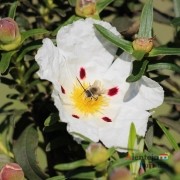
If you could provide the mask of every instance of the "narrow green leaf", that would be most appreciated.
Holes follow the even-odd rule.
[[[180,121],[175,121],[175,120],[164,117],[159,117],[158,120],[163,123],[166,127],[171,128],[176,131],[176,132],[180,134]]]
[[[175,17],[180,17],[180,1],[178,0],[173,0],[174,4],[174,7]]]
[[[134,162],[138,161],[135,159],[122,158],[119,160],[114,162],[111,166],[112,170],[113,169],[117,167],[127,166]]]
[[[136,131],[134,123],[131,123],[129,136],[128,141],[128,146],[129,152],[128,150],[129,153],[133,151],[136,139]]]
[[[135,58],[137,60],[142,60],[144,56],[146,53],[145,51],[133,51],[133,54],[132,54]]]
[[[71,24],[76,21],[82,18],[74,15],[72,16],[66,21],[62,24],[61,24],[50,34],[53,36],[55,36],[60,29],[60,28],[69,24]]]
[[[67,178],[63,175],[58,175],[60,176],[56,176],[49,178],[45,179],[47,180],[67,180]]]
[[[152,169],[147,169],[147,171],[143,173],[143,174],[138,177],[137,176],[137,180],[143,180],[147,177],[145,176],[153,176],[157,177],[160,173],[162,170],[159,168],[150,168]]]
[[[17,1],[15,1],[15,2],[11,4],[10,9],[8,14],[8,18],[9,17],[11,18],[14,19],[16,12],[17,7],[20,3]]]
[[[163,55],[180,55],[180,48],[175,48],[161,47],[158,47],[154,48],[150,51],[148,56],[151,57]]]
[[[30,77],[31,76],[33,72],[37,71],[39,69],[39,65],[38,67],[37,63],[34,63],[28,70],[25,74],[24,77],[24,81],[27,82]]]
[[[76,4],[76,0],[68,0],[68,1],[71,6],[75,6]]]
[[[97,179],[96,176],[96,172],[94,171],[90,172],[85,172],[79,173],[71,177],[70,179],[75,179],[78,180],[76,179],[81,180],[91,180],[95,179],[93,180]]]
[[[147,72],[157,70],[167,69],[170,70],[180,73],[180,66],[176,65],[177,64],[165,63],[158,63],[154,64],[149,64],[147,70]]]
[[[102,26],[98,24],[94,24],[95,28],[108,40],[113,44],[125,51],[131,54],[132,54],[133,50],[132,43],[129,41],[125,40],[120,37],[113,34],[113,33]]]
[[[151,38],[152,36],[152,32],[153,16],[153,0],[147,0],[146,3],[143,8],[141,16],[140,25],[139,31],[138,33],[138,37],[144,37]]]
[[[105,9],[108,5],[114,1],[115,0],[101,0],[97,1],[96,7],[99,13]]]
[[[138,63],[142,63],[138,65],[140,67],[135,66],[135,63],[133,66],[133,71],[131,75],[125,80],[128,82],[134,82],[139,80],[144,74],[146,70],[147,64],[148,66],[149,61],[146,60],[144,61],[141,62],[141,61]],[[133,62],[136,63],[137,63],[137,62]]]
[[[59,114],[58,113],[54,113],[52,114],[45,120],[44,125],[45,126],[51,126],[58,122],[59,120]]]
[[[28,38],[34,36],[46,34],[49,34],[50,32],[44,29],[31,29],[33,30],[29,30],[21,33],[22,37],[22,42]]]
[[[174,18],[171,22],[174,26],[180,26],[180,17],[176,17],[178,18]]]
[[[85,159],[77,161],[75,161],[70,163],[66,163],[55,165],[54,169],[55,167],[55,169],[60,171],[64,170],[68,171],[66,170],[71,170],[75,169],[79,167],[91,166],[91,164]]]
[[[164,101],[167,103],[172,104],[180,105],[180,97],[165,97]]]
[[[150,126],[146,133],[145,138],[145,143],[148,149],[149,150],[150,150],[153,144],[154,128],[153,126],[154,125]]]
[[[170,130],[167,130],[163,124],[158,121],[156,121],[157,123],[160,127],[166,136],[168,140],[171,144],[172,146],[175,150],[179,150],[179,147],[176,141],[169,131]]]
[[[42,39],[41,41],[37,41],[40,43],[35,43],[34,41],[27,44],[28,45],[23,46],[21,50],[16,59],[16,62],[19,62],[24,59],[24,56],[29,52],[33,50],[37,50],[38,48],[42,46]]]
[[[1,54],[0,68],[0,72],[3,73],[6,71],[9,66],[11,58],[17,51],[18,50],[13,50],[15,51],[11,51],[4,53]]]
[[[24,130],[19,138],[14,145],[13,149],[16,161],[18,162],[23,169],[24,172],[28,179],[39,180],[46,179],[47,177],[47,175],[42,172],[37,164],[36,160],[35,149],[37,148],[38,142],[38,136],[37,131],[32,127],[34,126],[30,125]]]

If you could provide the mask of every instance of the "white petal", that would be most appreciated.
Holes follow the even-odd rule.
[[[155,108],[162,104],[164,99],[164,92],[162,87],[156,82],[147,77],[143,76],[140,80],[134,83],[131,83],[129,89],[126,94],[124,98],[124,103],[129,106],[135,107],[140,109],[149,110],[153,108]]]
[[[106,22],[95,20],[88,18],[84,20],[82,19],[77,21],[70,25],[68,25],[60,29],[57,36],[57,46],[62,50],[63,50],[68,60],[69,67],[70,67],[73,74],[77,74],[77,72],[81,66],[85,66],[86,69],[88,69],[89,73],[94,73],[91,70],[104,72],[102,71],[104,71],[109,67],[113,60],[117,49],[114,45],[108,41],[97,32],[94,27],[93,24],[100,24],[111,31],[116,35],[120,35],[116,30],[116,29]]]
[[[58,48],[54,46],[54,45],[50,39],[47,38],[43,40],[43,45],[38,51],[35,57],[35,59],[40,67],[39,71],[38,72],[38,76],[39,74],[40,78],[48,80],[54,84],[57,84],[59,79],[59,71],[61,68],[61,64],[64,60],[64,58],[62,54],[60,52]]]
[[[130,128],[132,121],[135,125],[136,129],[136,133],[141,136],[144,136],[146,131],[148,118],[150,114],[151,113],[149,113],[145,111],[139,110],[135,108],[125,107],[123,107],[120,111],[115,121],[115,123],[111,124],[109,124],[109,127],[105,127],[100,130],[100,139],[106,147],[119,147],[119,149],[116,149],[120,152],[124,152],[128,151],[126,150],[128,146],[128,140],[130,129]]]
[[[130,74],[132,70],[132,62],[134,59],[131,55],[125,52],[123,53],[116,59],[115,60],[111,66],[110,67],[105,74],[105,75],[104,79],[116,82],[116,83],[120,81],[123,82],[121,81],[125,82],[126,79]]]

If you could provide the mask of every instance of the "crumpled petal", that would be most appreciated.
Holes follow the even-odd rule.
[[[63,56],[60,52],[60,51],[53,43],[50,39],[47,38],[43,40],[43,44],[41,48],[38,51],[35,57],[35,59],[40,67],[38,73],[41,79],[45,79],[51,82],[55,85],[57,85],[59,80],[59,69],[61,69],[62,63],[64,61],[64,57]]]
[[[87,69],[87,74],[92,73],[92,71],[104,72],[111,64],[115,56],[117,49],[113,44],[108,41],[101,35],[97,31],[93,25],[94,24],[99,24],[103,26],[112,32],[116,35],[120,35],[115,28],[110,25],[109,23],[102,21],[95,20],[90,18],[88,18],[84,20],[82,19],[77,21],[72,24],[66,26],[62,28],[61,29],[58,33],[57,38],[57,45],[64,53],[67,57],[67,61],[69,68],[70,68],[73,75],[76,75],[80,67],[83,67]]]
[[[144,76],[140,79],[140,80],[134,83],[131,83],[129,88],[123,100],[126,105],[131,106],[136,106],[136,108],[140,109],[149,110],[153,108],[157,107],[163,103],[164,97],[164,91],[162,87],[156,82],[151,79]]]

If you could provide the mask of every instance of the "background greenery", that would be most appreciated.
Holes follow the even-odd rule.
[[[73,162],[85,158],[84,146],[78,145],[66,131],[66,125],[62,123],[58,122],[57,111],[51,99],[51,84],[45,81],[41,81],[36,74],[38,67],[34,59],[37,49],[41,46],[43,37],[55,39],[57,31],[65,24],[69,23],[78,18],[75,14],[75,0],[38,0],[24,0],[16,1],[0,0],[0,14],[1,18],[6,17],[12,13],[22,32],[29,32],[28,37],[23,43],[16,53],[9,58],[9,63],[4,69],[2,66],[4,51],[0,51],[1,55],[1,60],[0,67],[1,71],[0,96],[0,164],[2,167],[4,163],[15,160],[22,166],[27,178],[31,180],[42,179],[59,175],[57,179],[70,178],[82,179],[86,177],[92,180],[96,176],[94,169],[82,167],[77,170],[72,168],[70,171],[59,170],[53,166],[64,163]],[[152,153],[158,154],[168,152],[173,156],[174,151],[178,149],[180,128],[179,115],[180,108],[179,103],[180,90],[179,71],[179,56],[177,56],[180,50],[177,50],[175,55],[165,56],[157,56],[149,59],[150,64],[163,63],[170,63],[168,67],[144,73],[159,82],[164,87],[166,99],[163,105],[157,109],[149,125],[151,127],[146,136],[146,145],[145,149]],[[155,36],[155,47],[164,46],[178,49],[180,41],[179,21],[175,18],[180,17],[180,5],[178,1],[168,0],[155,0],[153,5],[154,9],[153,35]],[[101,19],[112,23],[124,36],[126,40],[133,41],[138,30],[139,20],[145,1],[137,0],[114,0],[109,5],[104,8],[100,14]],[[153,170],[154,174],[151,172],[139,177],[147,179],[152,176],[156,179],[170,179],[179,177],[174,170],[172,158],[168,162],[156,164]],[[166,126],[172,137],[168,134],[165,135],[161,127],[157,124],[156,120]],[[84,176],[80,175],[83,172],[92,173]],[[41,170],[34,161],[36,158]],[[156,167],[160,167],[161,171],[156,171]],[[35,152],[36,147],[38,147],[37,156]],[[171,68],[173,63],[177,68]],[[27,161],[31,161],[28,167]],[[173,3],[177,3],[176,7]],[[149,139],[153,139],[152,143]],[[37,134],[39,138],[38,142]]]

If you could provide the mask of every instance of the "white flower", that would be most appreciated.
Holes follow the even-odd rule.
[[[132,56],[124,53],[119,57],[114,60],[117,48],[105,39],[97,32],[93,26],[94,23],[99,24],[108,29],[116,35],[121,35],[109,23],[88,18],[85,20],[79,20],[60,29],[57,36],[57,48],[50,39],[43,39],[43,46],[39,49],[35,58],[40,67],[40,69],[38,73],[41,78],[52,82],[54,88],[52,96],[54,99],[56,107],[58,108],[61,121],[66,122],[68,132],[74,135],[73,132],[79,133],[95,142],[102,141],[106,147],[120,147],[117,151],[125,151],[120,148],[127,148],[130,126],[132,122],[135,124],[136,130],[138,135],[143,136],[145,135],[148,118],[151,114],[147,111],[158,106],[163,102],[164,95],[163,90],[159,84],[152,80],[144,76],[139,81],[130,84],[125,81],[128,76],[130,75],[132,66]]]

